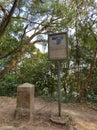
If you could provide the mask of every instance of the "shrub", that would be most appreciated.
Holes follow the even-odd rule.
[[[18,77],[17,76],[12,74],[9,74],[5,76],[0,83],[0,96],[15,96],[16,94],[18,83]]]

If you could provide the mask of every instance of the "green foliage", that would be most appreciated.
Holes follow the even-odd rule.
[[[44,59],[30,59],[30,58],[22,64],[20,68],[20,80],[23,84],[23,82],[27,82],[31,83],[35,85],[35,92],[36,92],[35,94],[39,96],[40,95],[50,95],[52,96],[56,88],[56,79],[55,66],[54,64],[50,64],[50,62],[43,58]]]
[[[18,77],[16,75],[12,74],[7,74],[9,75],[5,75],[5,77],[1,80],[0,85],[0,96],[16,96],[17,89],[18,83]]]

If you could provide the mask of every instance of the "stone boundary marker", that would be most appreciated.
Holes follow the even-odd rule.
[[[27,83],[25,83],[23,84],[19,86],[18,85],[17,92],[17,104],[15,114],[15,118],[18,119],[25,119],[23,120],[28,119],[30,120],[31,118],[32,120],[34,108],[34,85]]]

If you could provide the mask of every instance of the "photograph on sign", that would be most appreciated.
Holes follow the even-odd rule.
[[[67,59],[68,52],[67,39],[67,33],[66,32],[64,33],[50,34],[48,37],[48,56],[49,60],[58,60]]]

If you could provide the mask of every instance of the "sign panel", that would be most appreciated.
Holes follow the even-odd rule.
[[[67,37],[67,33],[65,32],[63,33],[49,34],[48,39],[48,56],[49,60],[61,60],[69,58],[68,57],[68,50]]]

